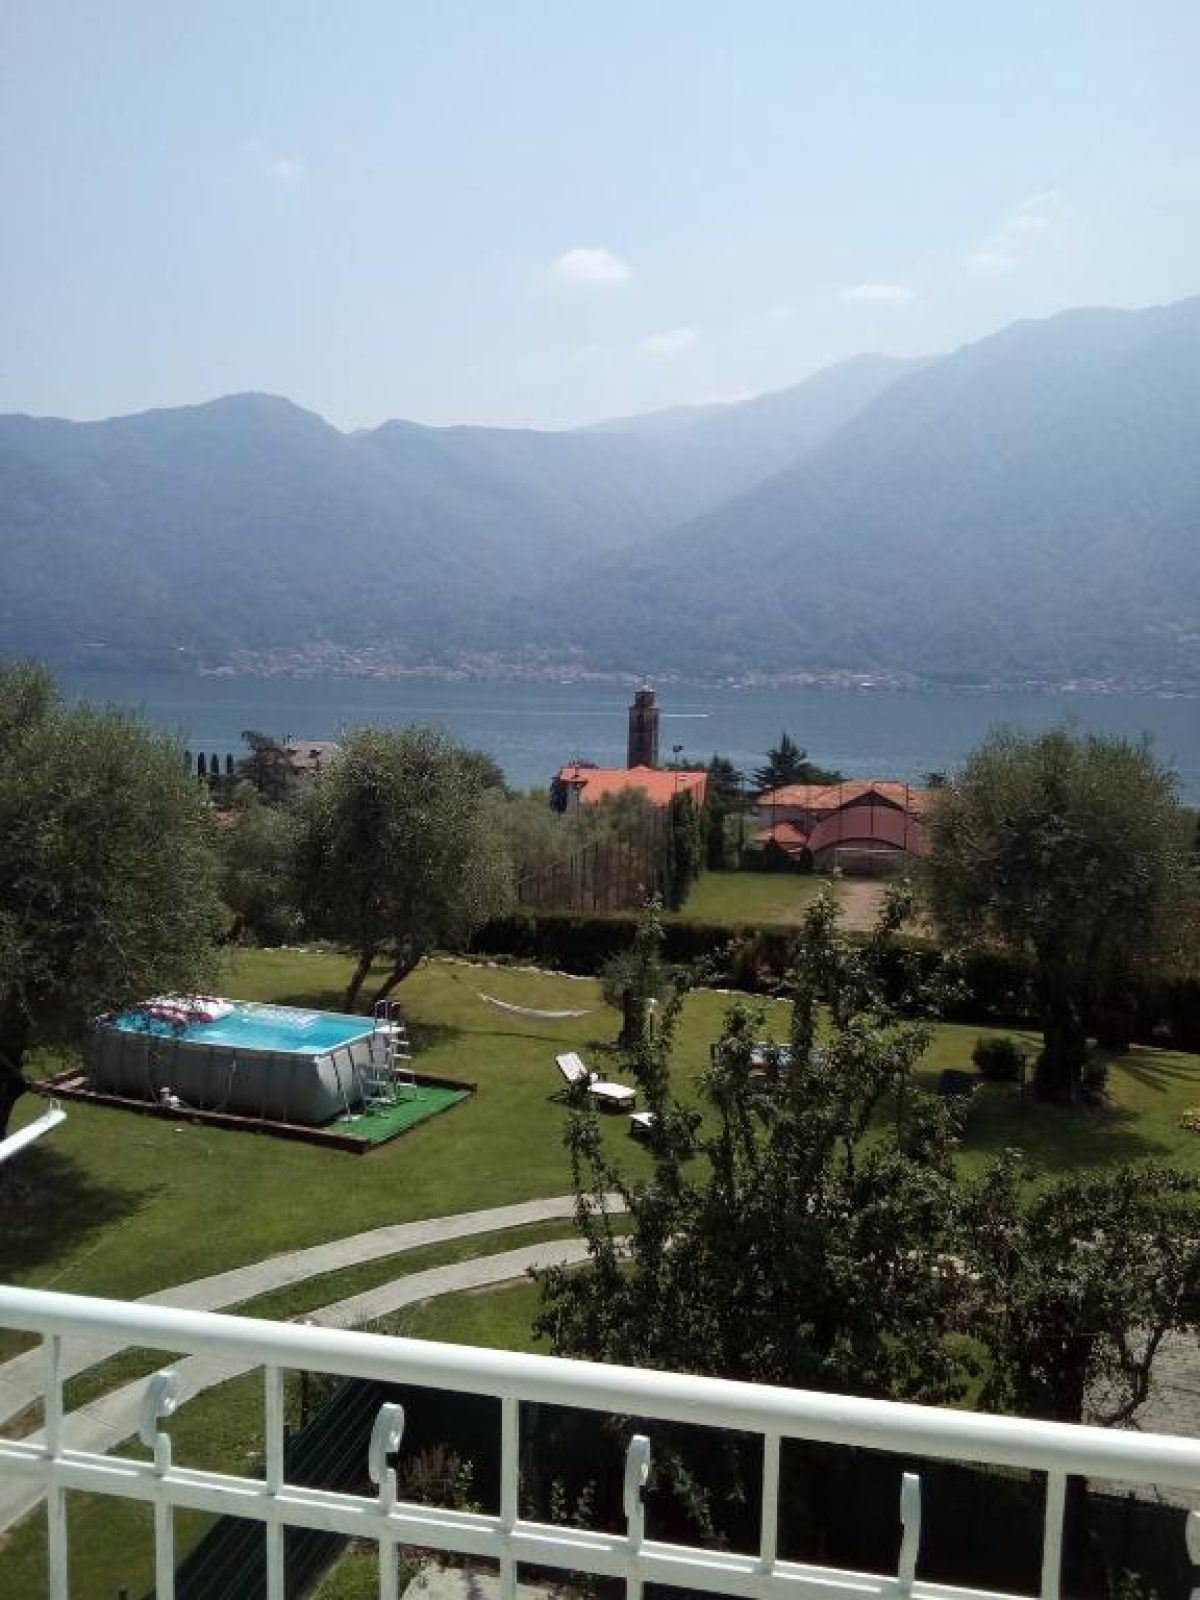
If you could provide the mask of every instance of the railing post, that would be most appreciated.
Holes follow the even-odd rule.
[[[901,1594],[911,1594],[915,1580],[921,1532],[921,1481],[919,1475],[905,1472],[902,1477],[900,1503],[902,1537],[897,1576]]]
[[[629,1551],[629,1565],[626,1587],[627,1600],[641,1600],[643,1584],[641,1572],[640,1555],[645,1533],[645,1511],[643,1491],[649,1477],[651,1454],[650,1440],[646,1435],[634,1434],[627,1449],[623,1491],[623,1502],[626,1519]]]
[[[504,1542],[500,1564],[500,1600],[514,1600],[516,1589],[516,1566],[511,1549],[511,1538],[519,1516],[519,1402],[515,1397],[505,1396],[501,1402],[502,1451],[501,1456],[501,1495],[500,1518]]]
[[[1050,1470],[1047,1474],[1040,1592],[1041,1600],[1059,1600],[1060,1592],[1066,1494],[1066,1474]]]
[[[271,1496],[278,1496],[285,1482],[284,1416],[283,1374],[279,1366],[269,1365],[264,1368],[264,1434],[265,1480]],[[276,1514],[266,1524],[266,1556],[267,1600],[285,1600],[285,1549],[284,1526]]]
[[[777,1559],[781,1441],[778,1432],[764,1434],[763,1444],[764,1448],[761,1499],[760,1530],[760,1564],[764,1574],[769,1575]]]
[[[382,1405],[374,1423],[368,1449],[368,1471],[371,1481],[378,1486],[382,1525],[378,1540],[378,1567],[380,1600],[397,1600],[398,1578],[397,1547],[386,1526],[387,1519],[395,1505],[397,1497],[396,1471],[388,1466],[388,1457],[399,1450],[406,1422],[403,1405],[389,1402]]]
[[[161,1480],[170,1472],[172,1461],[171,1437],[158,1424],[173,1415],[178,1405],[178,1380],[173,1368],[155,1373],[147,1382],[140,1415],[139,1436],[143,1444],[154,1452],[154,1468],[157,1479]],[[155,1558],[155,1600],[173,1600],[175,1571],[173,1507],[167,1490],[160,1480],[154,1502]]]
[[[69,1600],[68,1545],[65,1491],[52,1479],[47,1488],[47,1523],[49,1600]],[[43,1342],[44,1368],[44,1427],[47,1456],[53,1461],[58,1458],[62,1445],[62,1343],[60,1335],[48,1335]]]

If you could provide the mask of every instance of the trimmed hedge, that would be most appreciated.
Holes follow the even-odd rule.
[[[593,915],[527,911],[488,923],[475,937],[471,948],[476,955],[507,956],[548,968],[596,976],[609,959],[632,942],[638,919],[632,914]],[[772,993],[789,969],[796,930],[780,925],[731,925],[680,921],[665,923],[665,958],[675,963],[707,962],[710,983],[754,993]],[[946,1020],[1005,1027],[1037,1025],[1037,1010],[1030,962],[1000,950],[971,950],[960,957],[960,994],[943,1009]],[[1200,1052],[1200,978],[1190,976],[1134,978],[1122,1020],[1132,1040]],[[896,941],[884,977],[896,995],[909,988],[913,976],[931,978],[946,958],[932,941],[909,937]]]

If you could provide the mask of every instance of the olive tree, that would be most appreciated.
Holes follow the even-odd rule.
[[[917,1091],[909,1080],[930,1035],[923,1020],[899,1016],[885,1000],[878,970],[900,912],[893,900],[874,939],[861,949],[838,935],[832,903],[822,896],[808,912],[797,951],[790,1041],[784,1051],[761,1051],[761,1015],[735,1005],[700,1085],[703,1116],[674,1096],[670,1058],[684,985],[677,983],[654,1030],[640,1030],[625,1058],[643,1104],[654,1115],[653,1172],[634,1180],[607,1154],[595,1110],[580,1105],[567,1133],[577,1202],[576,1221],[590,1252],[584,1267],[543,1272],[539,1327],[560,1354],[831,1390],[939,1401],[961,1396],[968,1375],[963,1352],[949,1339],[958,1287],[945,1262],[954,1255],[958,1204],[951,1160],[955,1113]],[[874,1126],[880,1110],[903,1096],[907,1111],[883,1138]],[[610,1210],[614,1192],[624,1200],[629,1227]]]
[[[512,899],[512,872],[484,766],[475,755],[433,729],[412,726],[399,731],[364,729],[347,738],[335,762],[316,776],[301,799],[297,830],[297,883],[302,910],[310,930],[350,948],[357,960],[345,997],[346,1009],[354,1009],[375,959],[385,959],[388,969],[372,999],[383,999],[435,946],[460,944],[480,923],[504,910]]]
[[[37,667],[0,666],[0,1137],[5,1132],[14,1105],[28,1085],[24,1071],[29,1051],[39,1046],[76,1044],[95,1015],[164,989],[194,989],[212,980],[221,919],[210,817],[202,792],[184,769],[177,744],[118,710],[62,705],[51,679]]]
[[[1009,1152],[970,1187],[964,1210],[963,1254],[976,1300],[975,1325],[989,1355],[980,1400],[991,1409],[1060,1421],[1126,1424],[1149,1396],[1154,1362],[1168,1333],[1194,1328],[1200,1320],[1200,1176],[1146,1164],[1064,1178],[1048,1184],[1035,1182],[1015,1152]]]
[[[1184,813],[1176,801],[1175,782],[1143,743],[1058,729],[1033,737],[999,729],[967,759],[962,771],[936,793],[929,820],[931,844],[927,881],[932,914],[947,938],[997,941],[1031,958],[1041,1014],[1043,1045],[1035,1079],[1040,1098],[1066,1103],[1078,1097],[1090,1029],[1133,970],[1168,959],[1183,946],[1192,894]]]

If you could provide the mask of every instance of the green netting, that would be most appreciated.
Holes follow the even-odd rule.
[[[416,1124],[444,1110],[468,1096],[470,1090],[440,1085],[423,1083],[401,1091],[401,1097],[388,1104],[375,1104],[325,1125],[327,1131],[349,1135],[373,1144],[390,1140]]]

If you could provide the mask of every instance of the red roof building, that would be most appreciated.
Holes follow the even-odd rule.
[[[668,806],[677,794],[690,794],[698,807],[703,806],[706,797],[707,772],[703,770],[664,770],[641,766],[629,768],[604,768],[581,764],[563,766],[556,775],[569,793],[568,806],[597,803],[608,797],[636,791],[642,791],[651,804],[660,807]]]
[[[775,844],[791,856],[809,855],[814,868],[821,871],[840,870],[875,874],[893,871],[904,866],[907,859],[928,856],[929,840],[923,820],[930,804],[930,792],[891,780],[851,780],[829,785],[788,785],[759,796],[754,816],[760,827],[754,842]]]

